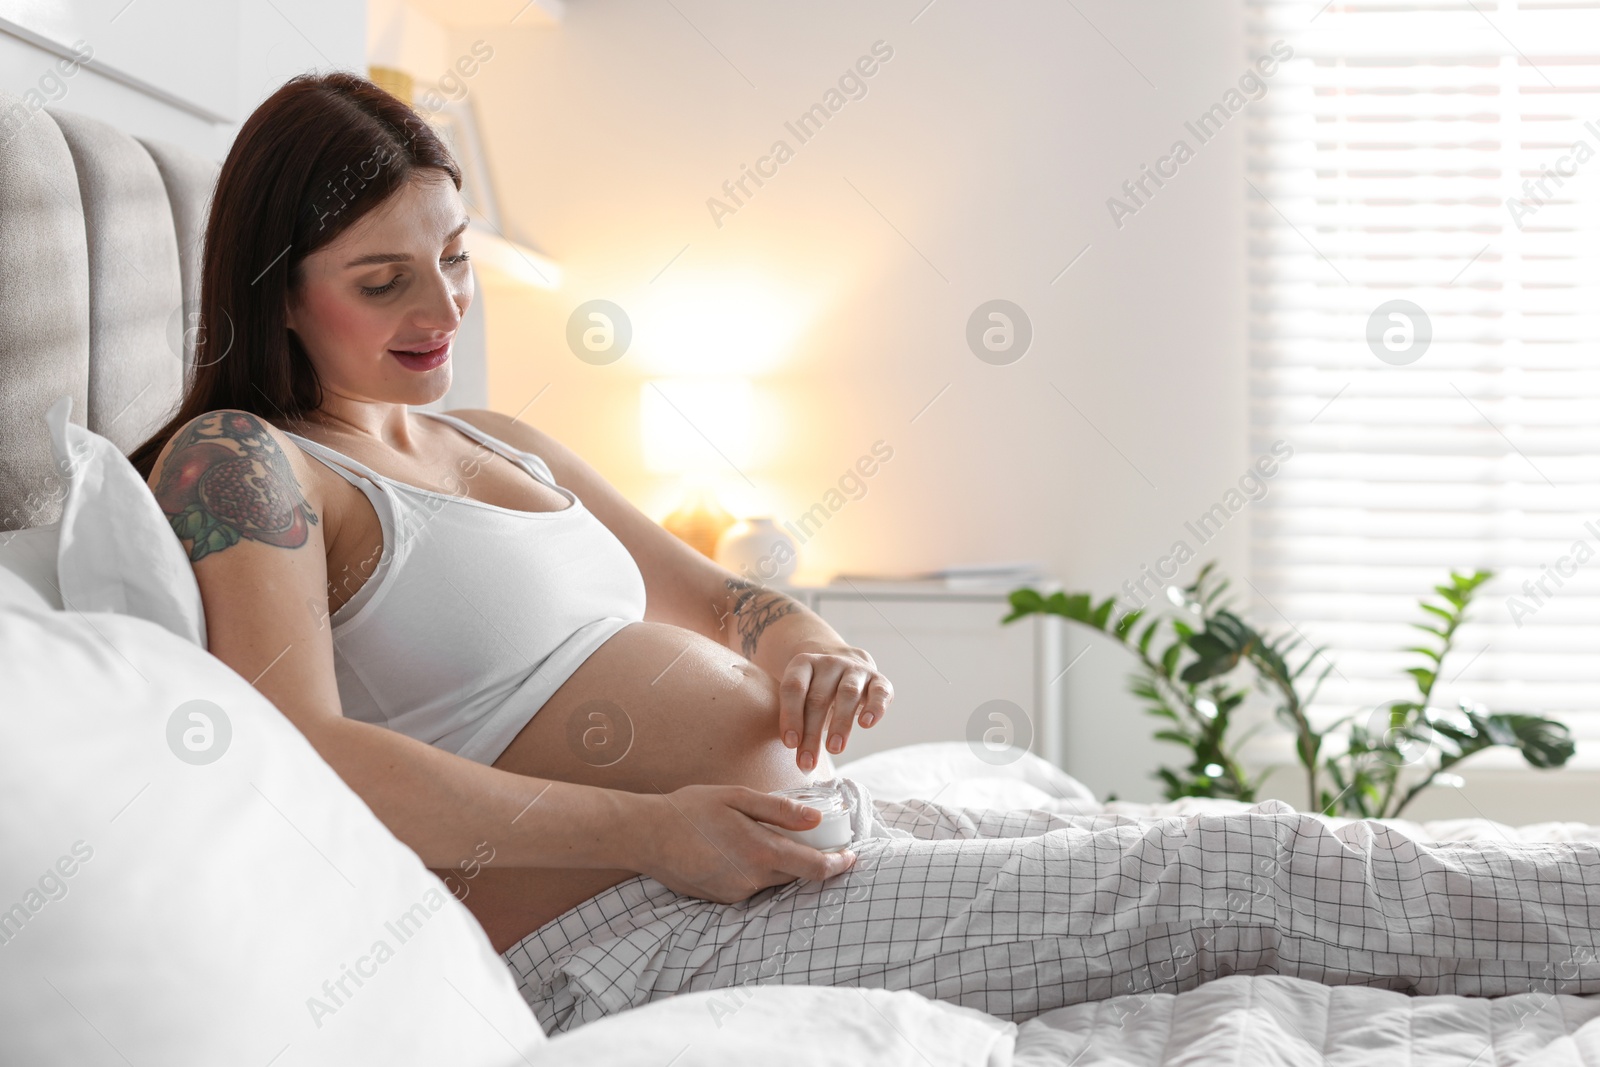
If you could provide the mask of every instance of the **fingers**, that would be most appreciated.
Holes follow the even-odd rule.
[[[795,748],[799,747],[804,726],[804,700],[811,687],[813,676],[813,668],[810,659],[804,656],[798,656],[791,660],[779,682],[779,735],[786,747]]]
[[[874,675],[868,687],[866,698],[859,719],[862,727],[870,728],[883,718],[894,696],[892,684],[882,674]]]
[[[804,703],[804,731],[797,759],[797,763],[801,770],[808,772],[815,768],[823,731],[838,685],[839,678],[846,668],[836,660],[823,658],[820,664],[813,667],[813,678]]]
[[[825,853],[785,838],[779,838],[781,846],[773,863],[773,869],[793,879],[798,878],[810,881],[824,881],[850,869],[856,861],[856,855],[848,851],[833,853]]]
[[[752,880],[741,871],[738,875],[689,894],[724,903],[734,903],[745,900],[763,889],[800,880],[822,882],[848,871],[855,864],[857,856],[852,852],[823,853],[768,831],[763,831],[782,844],[781,850],[770,856],[767,869]]]
[[[879,673],[875,662],[865,650],[849,647],[848,655],[833,651],[820,654],[801,652],[792,658],[779,682],[779,735],[786,747],[797,748],[796,765],[806,773],[816,768],[826,732],[827,752],[837,755],[845,749],[858,716],[863,727],[873,726],[884,717],[894,694],[892,685]]]
[[[836,755],[843,752],[856,719],[856,711],[874,674],[863,668],[852,668],[844,671],[837,688],[827,746],[829,752]]]
[[[803,830],[813,828],[822,820],[821,811],[788,798],[775,796],[739,786],[730,801],[730,805],[752,818],[762,822],[794,830]]]
[[[821,881],[834,877],[852,867],[857,857],[851,852],[824,853],[776,832],[775,825],[798,830],[808,829],[821,819],[819,811],[793,801],[737,786],[687,786],[675,792],[672,816],[660,829],[659,841],[668,845],[650,858],[662,861],[643,864],[640,872],[650,874],[678,892],[724,903],[741,901],[766,888],[800,879]]]
[[[762,863],[771,870],[795,879],[824,880],[849,869],[856,861],[853,852],[824,853],[812,847],[771,832],[770,841],[763,840]],[[796,830],[809,829],[821,821],[821,813],[816,809],[788,799],[740,787],[736,796],[730,798],[731,805],[760,822]]]
[[[739,843],[729,842],[728,862],[738,868],[748,892],[743,892],[735,899],[743,899],[756,890],[749,888],[753,881],[763,888],[798,879],[819,881],[834,877],[853,866],[856,856],[851,852],[825,853],[777,833],[770,826],[780,826],[795,830],[809,829],[821,821],[821,812],[792,800],[741,787],[732,787],[725,799],[729,806],[767,826],[749,827],[754,836],[745,836]]]

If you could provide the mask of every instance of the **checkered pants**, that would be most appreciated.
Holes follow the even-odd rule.
[[[760,983],[851,985],[912,990],[1019,1022],[1052,1008],[1125,994],[1179,992],[1227,974],[1285,974],[1331,984],[1367,985],[1419,994],[1498,995],[1534,991],[1581,994],[1600,993],[1600,843],[1423,845],[1377,822],[1353,822],[1339,829],[1273,800],[1242,813],[1158,818],[950,808],[925,801],[875,802],[857,782],[838,780],[854,799],[855,867],[824,883],[792,882],[728,906],[682,896],[646,876],[631,878],[589,899],[527,936],[503,955],[538,1020],[551,1034],[676,993]]]

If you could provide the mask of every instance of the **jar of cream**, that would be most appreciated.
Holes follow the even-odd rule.
[[[811,829],[796,830],[775,826],[771,828],[782,834],[824,852],[838,852],[848,847],[852,839],[849,802],[846,796],[836,787],[824,784],[775,791],[771,795],[794,800],[806,806],[815,808],[822,813],[822,820]]]

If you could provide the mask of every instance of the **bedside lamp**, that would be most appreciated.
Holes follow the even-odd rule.
[[[717,502],[716,485],[729,477],[749,481],[743,469],[750,464],[753,451],[753,385],[748,379],[728,376],[682,376],[646,380],[641,389],[641,440],[647,470],[677,477],[683,489],[682,501],[662,522],[663,527],[708,557],[713,557],[719,537],[737,519]]]

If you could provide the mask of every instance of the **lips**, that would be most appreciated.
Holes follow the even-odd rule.
[[[391,349],[387,350],[403,365],[414,370],[427,370],[438,366],[445,362],[450,353],[451,341],[447,340],[432,349]]]

